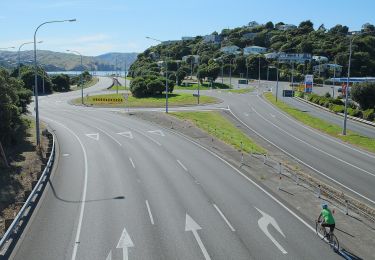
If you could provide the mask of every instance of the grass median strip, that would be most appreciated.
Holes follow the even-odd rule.
[[[229,92],[239,94],[243,94],[248,93],[254,91],[254,88],[252,87],[248,87],[250,88],[233,89],[226,90],[226,92]]]
[[[165,107],[165,95],[154,97],[136,98],[130,95],[129,94],[128,100],[124,100],[123,95],[121,94],[105,94],[101,95],[95,95],[87,97],[84,97],[84,104],[101,107]],[[169,106],[186,106],[197,105],[197,98],[190,94],[181,93],[177,94],[168,94],[168,100]],[[218,103],[220,101],[214,97],[204,96],[200,96],[200,104]],[[73,104],[80,104],[82,99],[77,98],[72,101]]]
[[[292,107],[279,100],[280,101],[276,102],[275,97],[270,93],[264,93],[264,97],[274,105],[290,115],[294,118],[303,123],[309,126],[339,139],[346,142],[360,147],[375,153],[375,139],[369,137],[363,136],[358,133],[348,130],[346,136],[342,136],[342,127],[328,122],[319,118],[310,115],[298,109]]]
[[[253,153],[265,154],[266,150],[259,146],[232,123],[218,112],[174,112],[169,114],[181,119],[189,121],[204,131],[239,150],[241,149],[241,141],[243,151],[248,153],[252,152]]]
[[[198,88],[198,84],[196,83],[191,84],[191,82],[189,85],[185,86],[184,85],[180,86],[175,86],[174,89],[183,90],[197,90]],[[214,82],[212,86],[213,89],[230,89],[230,87],[229,85],[216,82]],[[200,84],[199,89],[202,90],[210,90],[211,88],[211,84],[206,82],[202,84]]]

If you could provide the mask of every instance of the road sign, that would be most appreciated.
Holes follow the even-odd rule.
[[[124,93],[123,96],[125,100],[128,100],[129,96],[129,93]]]
[[[294,90],[283,90],[283,97],[294,97]]]
[[[246,79],[239,79],[238,82],[238,84],[248,84],[248,80]]]
[[[305,75],[305,93],[312,93],[313,83],[313,75]]]

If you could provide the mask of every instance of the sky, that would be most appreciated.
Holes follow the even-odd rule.
[[[35,30],[39,24],[52,20],[60,20],[76,18],[78,22],[48,24],[40,28],[37,34],[37,40],[42,42],[37,49],[65,52],[67,48],[78,51],[85,55],[94,56],[110,52],[141,52],[157,42],[145,38],[147,36],[161,40],[175,40],[185,36],[204,35],[227,28],[241,27],[251,21],[256,21],[261,24],[270,21],[275,23],[280,22],[297,25],[303,20],[311,20],[316,28],[323,23],[327,29],[337,24],[347,25],[352,30],[359,30],[364,23],[375,24],[375,0],[316,0],[312,1],[298,0],[234,0],[230,1],[212,0],[190,0],[186,1],[174,0],[71,0],[1,0],[0,7],[0,48],[15,46],[17,50],[19,45],[25,42],[32,41]],[[23,46],[22,50],[32,49],[32,44]]]

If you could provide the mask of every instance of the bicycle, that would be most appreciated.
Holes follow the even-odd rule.
[[[322,226],[322,221],[316,221],[316,232],[321,239],[326,241],[336,253],[337,252],[339,251],[339,242],[337,238],[334,234],[333,232],[327,232],[326,228]]]

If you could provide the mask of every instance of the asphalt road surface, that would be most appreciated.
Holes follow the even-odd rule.
[[[41,203],[13,255],[14,259],[336,259],[340,258],[313,232],[312,223],[307,223],[266,191],[223,160],[177,134],[137,119],[104,109],[73,106],[67,104],[67,100],[79,96],[79,92],[40,97],[40,116],[54,130],[58,140],[58,166]],[[111,82],[101,77],[99,83],[85,92],[94,92],[104,88]],[[262,122],[263,127],[271,128],[268,123]],[[245,102],[246,112],[250,109]],[[254,102],[260,102],[255,95]]]
[[[357,197],[370,204],[375,205],[375,192],[373,188],[375,184],[375,155],[361,149],[346,144],[338,140],[307,127],[281,112],[266,101],[259,94],[260,92],[271,89],[276,89],[270,83],[264,84],[262,81],[261,89],[251,93],[241,95],[228,93],[224,91],[211,91],[201,93],[211,95],[225,100],[225,105],[229,107],[234,115],[236,117],[247,126],[248,131],[255,132],[272,144],[276,146],[282,151],[296,159],[301,163],[317,172],[321,175],[341,186],[344,191],[346,190]],[[374,132],[373,128],[369,126],[363,126],[356,123],[348,122],[348,129],[365,131],[371,136]],[[335,116],[327,112],[319,111],[322,117],[333,121],[338,119]],[[295,103],[290,99],[284,98],[283,100]],[[286,86],[280,85],[280,91]],[[304,105],[298,104],[301,108]]]

